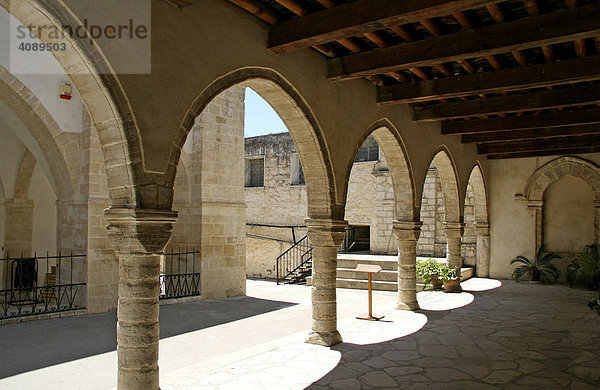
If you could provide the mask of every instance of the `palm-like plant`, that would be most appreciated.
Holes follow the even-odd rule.
[[[512,278],[516,281],[518,281],[526,275],[530,275],[532,281],[540,281],[544,284],[551,284],[555,283],[559,275],[557,268],[552,264],[552,260],[561,257],[558,255],[551,252],[545,253],[543,244],[537,252],[536,257],[532,260],[524,256],[518,256],[510,262],[513,264],[522,264],[513,270]]]
[[[585,247],[585,251],[577,256],[578,261],[581,269],[584,273],[590,275],[594,275],[600,272],[600,255],[599,248],[597,244],[593,244]]]

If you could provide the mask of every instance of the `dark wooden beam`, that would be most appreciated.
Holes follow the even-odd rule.
[[[489,159],[506,159],[519,158],[536,157],[543,156],[564,155],[579,154],[592,153],[596,153],[600,152],[600,147],[596,146],[592,146],[588,147],[584,147],[565,149],[546,150],[542,151],[528,152],[519,152],[503,154],[489,155],[486,157]]]
[[[542,109],[561,108],[600,103],[600,87],[596,85],[549,90],[515,95],[494,97],[480,100],[473,100],[465,102],[442,104],[424,107],[414,107],[413,121],[430,121],[461,118],[506,113],[522,112]]]
[[[393,0],[360,0],[330,8],[272,26],[269,31],[268,44],[269,49],[277,53],[284,53],[334,41],[343,38],[360,35],[369,32],[418,21],[427,18],[450,15],[454,12],[477,8],[503,1],[504,0],[405,0],[401,1]]]
[[[465,134],[461,136],[461,143],[487,143],[498,142],[519,141],[544,138],[553,138],[578,135],[600,134],[600,124],[574,126],[554,128],[544,128],[528,130],[517,130],[493,132],[473,134]]]
[[[544,113],[532,115],[526,115],[518,117],[510,117],[494,119],[451,121],[453,122],[441,122],[442,134],[447,135],[456,135],[502,131],[509,130],[546,128],[594,124],[600,123],[600,108],[592,108],[590,109]]]
[[[405,43],[376,50],[328,60],[328,78],[335,80],[345,78],[354,78],[414,67],[431,66],[446,62],[455,62],[459,60],[498,54],[592,37],[600,34],[600,4],[596,3],[574,10],[565,10],[539,16],[526,18],[511,22],[489,26],[478,29],[461,31],[456,33],[409,43]]]
[[[531,65],[526,67],[510,68],[492,72],[477,73],[401,85],[388,86],[378,89],[378,103],[387,104],[410,103],[475,95],[482,93],[500,93],[515,90],[581,82],[586,81],[600,80],[600,55],[545,64]]]
[[[487,144],[478,144],[477,149],[479,154],[504,154],[509,153],[532,152],[547,150],[569,149],[583,147],[596,146],[600,147],[600,135],[594,134],[575,137],[571,137],[547,139],[521,141]]]

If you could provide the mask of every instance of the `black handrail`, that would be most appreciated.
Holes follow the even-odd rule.
[[[276,262],[276,266],[277,284],[283,281],[290,280],[292,275],[305,267],[304,273],[308,273],[311,268],[312,254],[312,247],[308,239],[308,235],[304,237],[277,257]],[[302,275],[298,278],[302,279],[306,277]],[[296,282],[300,282],[302,280],[296,280]]]

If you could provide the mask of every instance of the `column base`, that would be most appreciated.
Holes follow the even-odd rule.
[[[417,302],[411,303],[398,302],[396,309],[397,310],[414,311],[420,309],[420,308]]]
[[[339,332],[337,331],[328,334],[311,331],[308,336],[305,342],[311,344],[325,346],[330,346],[343,342],[342,338]]]

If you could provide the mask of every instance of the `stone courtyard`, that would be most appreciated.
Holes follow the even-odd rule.
[[[463,283],[463,292],[459,294],[426,291],[418,293],[420,309],[414,312],[395,310],[396,292],[374,292],[374,312],[386,315],[382,322],[359,321],[354,318],[366,308],[366,292],[338,288],[339,329],[345,342],[332,347],[323,347],[303,343],[310,318],[310,288],[303,286],[278,286],[270,282],[248,280],[248,297],[161,306],[160,376],[163,390],[228,389],[357,389],[365,388],[456,389],[596,389],[600,378],[600,318],[587,308],[586,302],[596,294],[592,291],[571,289],[563,285],[550,286],[491,279],[473,278]],[[110,389],[116,386],[116,377],[110,367],[116,363],[114,329],[115,313],[108,313],[8,325],[4,326],[0,341],[5,350],[1,371],[0,389],[32,389],[49,388],[72,389]]]

